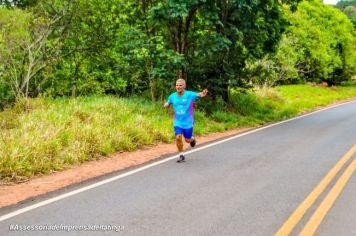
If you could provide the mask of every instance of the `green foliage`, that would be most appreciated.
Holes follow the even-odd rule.
[[[154,101],[167,95],[170,82],[175,79],[174,69],[181,66],[183,62],[183,57],[179,54],[168,48],[165,44],[162,37],[158,36],[154,36],[148,37],[141,29],[133,27],[123,27],[118,33],[117,39],[116,52],[118,63],[121,61],[126,61],[124,71],[129,79],[129,84],[131,87],[132,93],[139,93],[140,84],[146,84],[146,87],[151,87],[151,99]],[[140,74],[140,77],[132,77],[133,72],[134,73]]]
[[[346,14],[353,24],[354,25],[354,29],[356,29],[356,1],[354,0],[341,0],[343,1],[339,1],[336,5],[336,7],[340,9],[342,12]]]
[[[262,58],[266,53],[273,52],[285,27],[285,22],[283,18],[279,2],[275,1],[260,2],[256,1],[249,2],[243,1],[198,1],[162,1],[151,9],[153,22],[157,25],[173,50],[183,55],[187,63],[182,65],[181,69],[176,73],[191,82],[193,88],[206,87],[212,92],[213,98],[222,97],[224,101],[228,102],[228,89],[232,86],[245,86],[243,71],[246,60],[250,58]]]
[[[25,0],[9,1],[3,0],[0,10],[0,106],[3,107],[20,96],[70,96],[111,94],[125,97],[136,95],[149,98],[153,101],[165,99],[174,87],[174,82],[178,77],[186,78],[189,89],[198,90],[208,87],[210,101],[202,103],[202,110],[208,114],[215,113],[215,107],[228,106],[231,89],[252,87],[252,85],[269,86],[286,83],[296,83],[308,81],[325,81],[330,84],[338,84],[348,79],[355,71],[355,41],[350,22],[339,12],[316,1],[304,2],[300,4],[300,9],[296,11],[299,0],[270,1],[212,0],[146,0],[142,1],[126,0],[43,0],[29,1]],[[282,3],[289,4],[282,9]],[[347,10],[352,16],[352,9]]]
[[[284,6],[284,11],[290,24],[279,43],[277,53],[266,55],[261,60],[249,60],[245,69],[246,75],[249,81],[258,86],[274,86],[278,84],[293,84],[309,82],[327,82],[329,86],[339,84],[343,81],[349,80],[355,72],[356,54],[354,49],[355,45],[355,37],[350,22],[343,15],[332,7],[323,4],[317,1],[310,1],[301,3],[297,11],[290,11],[288,6]]]
[[[298,54],[295,51],[295,38],[289,37],[284,34],[282,38],[279,43],[277,52],[266,56],[262,59],[253,61],[248,61],[247,65],[245,69],[248,79],[256,86],[264,87],[269,86],[269,87],[274,86],[278,84],[282,84],[286,82],[298,83],[304,80],[299,77],[299,72],[297,66],[299,62]]]
[[[339,84],[343,81],[350,79],[356,68],[355,37],[352,32],[352,25],[346,17],[333,7],[325,5],[317,1],[308,1],[300,4],[298,10],[294,13],[286,11],[289,20],[292,24],[287,30],[286,35],[287,43],[289,44],[288,48],[282,48],[286,44],[281,44],[279,55],[283,56],[278,60],[292,61],[296,70],[298,71],[299,77],[307,81],[319,82],[323,81],[331,85]],[[286,79],[294,82],[296,77],[292,76]],[[294,50],[288,50],[291,46]]]
[[[0,19],[2,27],[0,33],[0,68],[3,68],[2,78],[1,81],[9,88],[11,88],[11,93],[16,97],[20,97],[37,96],[42,84],[46,79],[49,65],[56,62],[59,58],[60,41],[51,39],[51,35],[55,32],[56,25],[62,16],[58,15],[49,16],[47,15],[37,15],[30,10],[26,9],[20,9],[16,8],[10,9],[0,8],[1,14]]]
[[[55,14],[64,8],[68,8],[66,14],[58,26],[66,29],[63,35],[52,35],[55,37],[61,37],[63,41],[63,45],[61,54],[64,59],[58,63],[53,65],[53,72],[48,76],[48,80],[44,83],[42,88],[45,94],[49,94],[53,96],[60,95],[69,95],[74,96],[90,94],[117,94],[121,95],[126,92],[127,82],[120,74],[117,68],[115,56],[112,52],[114,45],[117,32],[119,28],[119,14],[121,9],[117,6],[123,1],[118,0],[114,1],[101,1],[93,0],[85,1],[81,0],[79,1],[59,2],[53,7],[49,3],[43,2],[43,8],[48,9],[48,14]]]
[[[221,96],[217,97],[214,99],[213,100],[211,96],[204,97],[206,98],[200,100],[196,105],[198,109],[209,115],[217,111],[224,111],[224,112],[228,110],[227,107],[228,107],[226,102],[223,100]]]
[[[26,58],[27,56],[26,47],[31,44],[31,22],[33,19],[32,15],[28,12],[18,9],[12,10],[0,7],[0,26],[1,24],[0,33],[0,101],[2,107],[6,105],[8,100],[12,100],[18,95],[23,77],[23,75],[26,71]]]
[[[245,94],[241,93],[233,93],[231,97],[230,98],[231,100],[231,104],[236,112],[243,116],[247,116],[251,115],[259,110],[259,103],[257,97],[252,94],[248,93]]]
[[[5,6],[9,8],[14,7],[24,8],[36,5],[37,4],[39,0],[0,0],[0,6]]]

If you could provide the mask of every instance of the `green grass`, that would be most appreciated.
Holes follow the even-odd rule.
[[[314,109],[319,106],[324,106],[328,104],[332,103],[338,100],[347,99],[347,98],[356,97],[356,86],[332,87],[316,87],[305,85],[290,85],[288,86],[281,86],[276,88],[276,91],[279,92],[285,101],[285,106],[284,104],[283,109],[296,110],[296,112],[309,111]]]
[[[145,145],[154,144],[158,142],[172,143],[174,140],[172,124],[172,110],[164,110],[161,103],[154,103],[138,98],[119,98],[107,96],[108,97],[89,97],[50,99],[40,98],[18,101],[13,108],[0,112],[0,181],[5,182],[27,179],[39,174],[44,174],[63,169],[90,160],[104,157],[118,151],[133,151]],[[247,93],[231,92],[231,102],[227,106],[221,101],[214,105],[214,111],[208,115],[203,111],[204,101],[197,103],[197,109],[195,113],[196,125],[194,129],[195,134],[198,135],[226,130],[239,127],[254,126],[291,117],[303,112],[312,110],[319,106],[326,105],[338,100],[356,97],[356,86],[348,86],[331,88],[315,87],[304,85],[294,85],[290,86],[281,86],[274,89],[266,88]]]

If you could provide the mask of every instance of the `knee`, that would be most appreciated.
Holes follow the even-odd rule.
[[[178,142],[182,142],[182,135],[177,135],[176,138],[177,143]]]

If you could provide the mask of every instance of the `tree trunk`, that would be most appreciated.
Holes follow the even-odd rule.
[[[151,99],[152,101],[156,101],[157,95],[157,83],[155,78],[151,78],[153,77],[149,74],[152,72],[153,68],[153,64],[152,62],[148,62],[147,64],[146,62],[146,72],[148,76],[149,83],[151,95]]]
[[[76,85],[73,84],[71,88],[71,95],[74,99],[76,96]]]
[[[154,102],[155,102],[157,97],[157,85],[156,80],[155,80],[151,78],[149,80],[150,86],[151,96],[151,100]]]
[[[229,100],[229,87],[227,83],[224,83],[221,88],[222,88],[222,97],[223,101],[227,103]]]
[[[185,58],[188,58],[188,54],[189,40],[188,38],[191,24],[194,17],[197,11],[199,6],[197,5],[192,7],[189,11],[188,15],[184,18],[182,16],[178,18],[178,21],[176,25],[176,28],[174,40],[174,50],[180,54],[183,54]],[[177,79],[183,79],[187,80],[187,72],[184,67],[182,67],[176,71],[176,75]]]

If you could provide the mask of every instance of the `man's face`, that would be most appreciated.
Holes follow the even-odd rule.
[[[176,82],[176,89],[179,94],[183,93],[183,92],[185,88],[185,84],[182,82]]]

